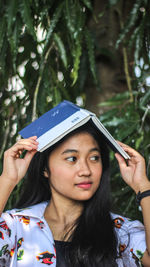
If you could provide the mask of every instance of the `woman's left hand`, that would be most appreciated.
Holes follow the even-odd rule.
[[[140,191],[150,190],[150,182],[147,177],[146,172],[145,160],[138,152],[127,145],[124,144],[120,142],[118,142],[121,147],[129,154],[130,158],[126,164],[126,162],[122,156],[120,154],[116,153],[115,156],[118,161],[122,177],[127,184],[136,192],[136,194]]]

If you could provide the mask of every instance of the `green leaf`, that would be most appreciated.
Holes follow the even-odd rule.
[[[90,69],[93,77],[96,84],[98,84],[97,76],[96,71],[95,57],[94,48],[94,43],[93,38],[91,34],[87,28],[85,31],[85,33],[86,43],[88,51],[89,61],[90,65]]]
[[[101,18],[105,15],[105,11],[103,11],[99,13],[97,17],[100,19]]]
[[[61,58],[65,67],[66,69],[67,67],[67,57],[65,47],[63,43],[61,38],[60,37],[56,32],[54,35],[54,41],[55,41],[57,46],[60,53]]]
[[[85,52],[83,51],[80,62],[80,65],[78,77],[78,81],[77,88],[79,96],[80,94],[80,93],[84,91],[86,81],[87,77],[88,70],[87,67],[87,61],[88,63],[87,57]]]
[[[5,74],[6,75],[5,71],[6,73],[6,55],[8,47],[8,43],[7,40],[5,40],[1,49],[0,58],[0,69],[1,73]]]
[[[134,29],[132,35],[131,34],[129,42],[128,46],[129,44],[129,49],[131,49],[133,45],[133,44],[136,40],[137,35],[138,37],[140,27],[138,27]]]
[[[119,93],[114,96],[106,101],[99,104],[97,105],[102,107],[107,106],[117,106],[122,104],[126,102],[130,97],[130,95],[129,91],[125,91],[124,93]],[[131,92],[134,94],[132,95],[136,95],[138,93],[135,91]]]
[[[60,92],[58,88],[59,87],[54,87],[54,99],[53,100],[55,104],[56,105],[60,103],[62,99],[61,96]]]
[[[105,112],[101,115],[100,116],[100,121],[103,122],[108,121],[106,120],[110,120],[113,118],[111,117],[117,116],[118,110],[119,109],[114,109],[116,108],[110,110],[106,112]]]
[[[36,34],[34,29],[34,25],[33,21],[34,21],[32,16],[31,11],[30,1],[22,0],[20,7],[21,11],[22,18],[25,24],[26,25],[29,32],[33,37],[35,41],[36,39]]]
[[[98,106],[103,107],[107,106],[110,107],[121,105],[123,102],[124,104],[124,100],[122,101],[117,101],[109,100],[111,101],[106,101],[99,104]]]
[[[150,90],[148,90],[145,95],[141,98],[140,105],[140,107],[145,107],[146,109],[146,105],[149,104],[150,104]]]
[[[71,33],[74,33],[75,31],[75,6],[72,1],[73,0],[65,0],[65,8],[64,12],[65,10],[65,15],[67,23],[68,28]]]
[[[13,66],[14,71],[16,74],[16,60],[18,51],[18,47],[20,35],[21,34],[22,26],[21,22],[20,17],[17,17],[16,20],[15,26],[11,36],[10,35],[9,41],[11,49],[12,56]]]
[[[82,1],[86,7],[92,11],[93,9],[92,4],[90,0],[82,0]]]
[[[109,4],[112,6],[117,4],[119,0],[109,0]]]
[[[142,135],[136,139],[135,146],[136,150],[138,150],[139,149],[141,144],[143,141],[144,136],[142,132]]]
[[[82,47],[80,42],[78,38],[76,41],[76,47],[74,49],[73,54],[74,56],[74,60],[73,69],[71,73],[71,77],[73,80],[72,86],[75,84],[78,78],[78,72],[80,63],[80,59],[82,51]]]
[[[84,13],[82,8],[79,4],[77,5],[76,6],[75,12],[76,10],[75,18],[76,18],[74,23],[75,25],[75,31],[73,37],[74,35],[74,39],[80,38],[82,34],[83,28],[85,24],[85,11]]]
[[[71,100],[71,97],[69,93],[71,92],[69,91],[68,91],[66,87],[65,87],[60,83],[59,82],[58,89],[59,91],[59,87],[61,92],[62,98],[62,99],[66,99]]]
[[[6,42],[6,38],[4,38],[6,33],[6,22],[5,17],[1,17],[0,20],[0,37],[1,35],[0,42],[0,51],[1,51],[3,43]]]
[[[129,122],[127,119],[125,123],[125,120],[121,125],[120,123],[120,128],[118,134],[119,141],[120,140],[122,140],[129,137],[130,135],[135,133],[136,130],[137,132],[137,125],[138,125],[137,121]],[[124,126],[124,127],[122,126],[123,124]]]
[[[137,0],[134,4],[134,5],[128,17],[128,19],[124,26],[124,28],[123,28],[121,33],[116,43],[116,45],[117,49],[119,45],[125,37],[126,35],[129,31],[135,24],[135,21],[136,23],[138,17],[137,15],[139,11],[142,1],[143,0]]]
[[[45,28],[45,20],[46,22],[49,17],[49,15],[52,9],[52,13],[54,13],[53,8],[55,1],[56,0],[44,1],[46,3],[41,4],[41,1],[37,0],[37,8],[36,15],[38,12],[39,16],[38,17],[39,23],[42,27],[43,25],[44,30]]]
[[[107,127],[116,127],[120,125],[121,124],[125,123],[125,119],[124,118],[120,118],[114,117],[109,121],[108,121],[103,124]]]
[[[7,10],[7,15],[8,31],[8,36],[11,36],[12,34],[12,28],[16,20],[16,15],[18,7],[18,0],[11,0],[9,3]]]
[[[54,14],[53,15],[53,16],[50,22],[50,26],[45,39],[46,39],[45,45],[44,48],[44,53],[46,50],[47,46],[49,42],[53,32],[61,16],[63,5],[64,7],[64,3],[62,3],[59,5],[58,6]]]

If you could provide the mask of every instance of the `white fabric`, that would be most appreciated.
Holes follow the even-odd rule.
[[[25,209],[6,211],[8,212],[3,213],[0,219],[0,267],[24,267],[33,267],[44,266],[43,264],[50,265],[48,266],[56,267],[56,255],[52,233],[44,217],[44,211],[47,205],[47,202],[43,202],[41,203]],[[140,266],[140,258],[143,254],[146,249],[144,226],[138,221],[131,221],[126,218],[122,217],[118,215],[112,214],[112,219],[114,220],[115,228],[118,237],[118,249],[119,257],[117,260],[119,267],[129,267]],[[120,250],[119,247],[121,247],[123,251]]]

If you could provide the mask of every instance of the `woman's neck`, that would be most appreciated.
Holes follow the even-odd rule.
[[[73,231],[73,227],[76,221],[82,212],[83,208],[83,206],[82,202],[75,201],[63,199],[61,197],[61,201],[60,199],[55,197],[55,199],[52,197],[49,204],[48,205],[45,210],[44,215],[45,218],[49,226],[52,231],[54,239],[57,240],[65,240],[64,235],[65,237],[68,232],[70,236],[72,232]]]

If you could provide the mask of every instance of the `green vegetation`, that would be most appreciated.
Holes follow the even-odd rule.
[[[59,1],[49,0],[31,0],[27,1],[10,0],[1,2],[0,17],[0,121],[1,128],[0,135],[0,173],[2,168],[2,159],[4,151],[18,139],[18,131],[30,122],[57,104],[64,98],[75,102],[79,96],[85,106],[87,106],[87,87],[97,88],[92,93],[105,91],[98,73],[98,57],[103,58],[109,64],[114,66],[118,59],[116,54],[120,53],[123,67],[124,83],[124,90],[116,90],[111,98],[107,98],[97,106],[104,109],[101,120],[116,138],[138,149],[146,157],[148,175],[150,176],[150,57],[150,18],[149,14],[150,4],[149,0],[134,0],[133,2],[122,0],[93,1],[89,0],[63,0]],[[124,183],[121,179],[115,162],[113,153],[111,153],[112,167],[112,185],[114,202],[120,212],[131,217],[140,217],[140,213],[135,206],[135,195]],[[112,45],[101,45],[95,28],[101,27],[99,33],[103,41],[103,18],[113,13],[117,16],[118,34],[110,36],[110,44],[112,39]],[[20,194],[20,183],[10,198],[6,208],[10,208]],[[124,5],[128,7],[125,15],[123,9]],[[94,7],[98,5],[99,11]]]

